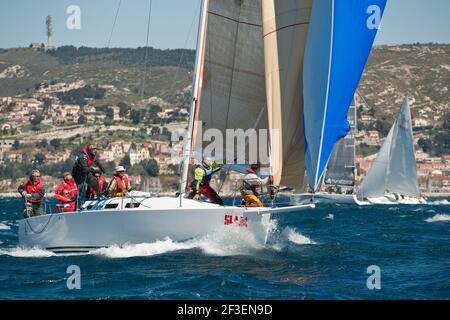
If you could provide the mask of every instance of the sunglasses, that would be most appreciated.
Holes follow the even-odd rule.
[[[100,178],[102,176],[99,175],[95,175],[95,178]]]

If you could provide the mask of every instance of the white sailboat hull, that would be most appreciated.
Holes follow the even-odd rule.
[[[313,195],[309,193],[295,194],[291,195],[290,202],[292,204],[301,204],[305,205],[310,203],[321,204],[337,204],[335,203],[344,204],[354,204],[355,202],[354,198],[352,194],[333,194],[322,192],[320,192]]]
[[[282,208],[252,208],[221,206],[187,199],[183,199],[183,206],[179,208],[180,198],[150,198],[142,200],[141,205],[137,208],[87,210],[79,212],[46,215],[24,219],[19,222],[19,241],[21,246],[30,247],[38,247],[60,253],[79,252],[87,252],[97,248],[115,245],[133,244],[153,242],[168,237],[175,241],[182,241],[204,235],[220,228],[229,227],[247,228],[264,242],[266,238],[271,214],[292,212],[311,208],[311,206],[301,206]],[[106,204],[123,201],[119,198],[107,200]]]
[[[426,204],[426,200],[424,198],[420,198],[408,197],[406,196],[402,198],[394,195],[385,195],[385,196],[373,198],[368,198],[363,201],[361,201],[357,200],[355,195],[355,202],[360,205],[372,205],[370,204],[377,205],[415,205]]]

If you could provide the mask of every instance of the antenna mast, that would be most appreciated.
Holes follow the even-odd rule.
[[[52,18],[49,14],[46,18],[47,39],[47,43],[46,50],[51,49],[53,48],[52,39],[52,31],[53,33],[52,26]]]

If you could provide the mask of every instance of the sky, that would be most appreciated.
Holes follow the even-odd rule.
[[[0,0],[0,48],[25,47],[34,42],[46,42],[45,17],[50,14],[53,19],[53,44],[57,46],[67,45],[97,47],[107,47],[112,29],[113,31],[109,47],[141,47],[146,45],[147,26],[150,3],[151,9],[149,45],[159,49],[174,48],[195,48],[201,0],[37,0]],[[450,5],[450,0],[389,0],[382,23],[382,28],[378,33],[375,44],[429,43],[427,42],[450,43],[450,20],[448,16]],[[80,7],[80,29],[69,29],[66,24],[71,14],[66,12],[71,4]],[[119,2],[120,6],[115,26],[113,27]]]

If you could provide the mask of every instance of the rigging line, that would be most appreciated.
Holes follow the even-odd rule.
[[[210,81],[209,80],[210,86],[210,115],[209,124],[210,126],[213,122],[212,116],[213,110],[213,94],[214,90],[213,83],[213,74],[212,70],[213,66],[211,58],[211,50],[210,46],[207,46],[208,58],[209,63],[209,67],[208,69]]]
[[[226,120],[225,125],[226,123],[226,129],[228,126],[229,116],[230,110],[231,98],[232,90],[233,86],[234,72],[236,61],[237,47],[237,43],[239,32],[239,26],[240,26],[239,22],[237,23],[236,24],[236,29],[234,42],[233,63],[233,70],[232,68],[230,87],[228,99],[227,113]],[[241,15],[242,3],[239,8],[238,21],[240,21]]]
[[[142,85],[142,97],[144,96],[145,92],[145,87],[147,72],[148,51],[149,38],[150,30],[151,19],[152,5],[153,0],[150,0],[149,3],[148,19],[147,24],[147,29],[146,42],[145,49],[144,68],[144,73]]]
[[[113,34],[114,30],[117,20],[119,12],[121,5],[122,0],[119,0],[118,6],[116,12],[113,24],[109,38],[107,45],[107,48],[109,48]]]

